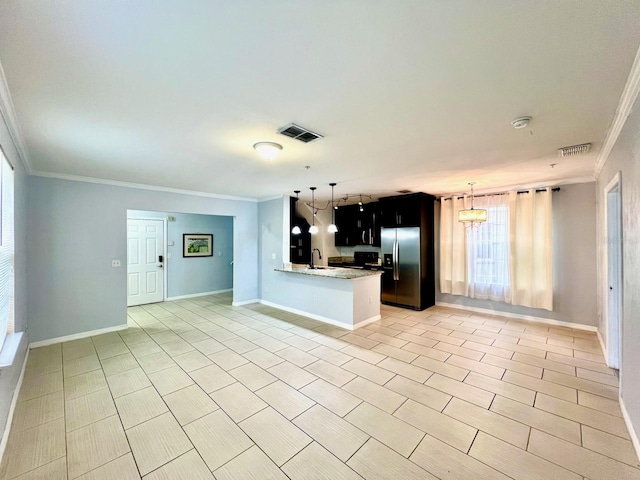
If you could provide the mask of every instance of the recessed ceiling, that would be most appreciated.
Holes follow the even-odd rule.
[[[390,194],[403,189],[440,194],[463,192],[473,180],[479,191],[524,184],[532,185],[578,181],[590,178],[640,43],[640,9],[637,1],[483,1],[384,1],[346,0],[341,2],[248,0],[238,2],[182,0],[178,2],[70,0],[64,2],[5,0],[0,3],[0,58],[33,173],[72,175],[255,198],[277,195],[318,185],[318,198],[329,198],[329,182],[337,181],[336,196],[347,193]],[[306,144],[277,134],[277,129],[291,121],[325,135],[321,141]],[[274,141],[284,146],[277,161],[263,161],[251,146],[260,141]],[[558,158],[558,148],[591,142],[588,155]],[[526,128],[514,130],[510,121],[525,115],[534,117]]]

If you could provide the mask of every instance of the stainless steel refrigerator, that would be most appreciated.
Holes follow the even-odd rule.
[[[422,298],[423,278],[425,277],[423,251],[424,241],[421,237],[421,227],[398,227],[396,228],[381,228],[381,244],[383,260],[382,293],[381,298],[383,303],[407,307],[419,310],[424,308]]]

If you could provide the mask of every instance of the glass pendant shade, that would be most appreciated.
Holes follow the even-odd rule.
[[[478,209],[470,208],[472,209],[460,210],[458,213],[458,222],[487,222],[487,210],[482,209]]]
[[[293,229],[292,227],[291,233],[294,235],[298,235],[302,233],[300,226],[298,224],[294,224]],[[296,216],[295,211],[296,207],[295,206],[296,205],[299,198],[299,196],[300,190],[295,190],[294,192],[296,195],[296,203],[294,204],[294,208],[293,216]]]
[[[314,235],[318,233],[319,229],[315,224],[315,218],[316,214],[315,205],[315,193],[316,187],[310,187],[310,189],[312,193],[312,220],[313,224],[310,226],[309,231],[310,234]]]
[[[473,186],[475,182],[470,182],[469,184],[471,187],[471,209],[465,209],[458,211],[458,221],[464,224],[465,228],[474,228],[487,221],[487,210],[483,209],[474,209],[473,204],[474,195],[473,192]]]
[[[335,223],[335,211],[336,207],[334,205],[334,188],[336,184],[337,183],[330,183],[331,189],[331,195],[332,217],[332,222],[328,227],[328,233],[337,233],[338,229]]]

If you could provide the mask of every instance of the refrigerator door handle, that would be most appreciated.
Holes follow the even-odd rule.
[[[393,275],[394,275],[393,279],[397,281],[398,279],[399,281],[398,254],[399,254],[398,241],[394,241],[393,252]]]

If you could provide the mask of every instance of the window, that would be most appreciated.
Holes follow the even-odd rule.
[[[13,224],[14,220],[13,171],[12,167],[0,148],[0,208],[1,212],[0,219],[0,349],[1,349],[7,334],[13,333],[14,327],[14,233]]]
[[[506,194],[476,197],[475,206],[488,210],[488,221],[475,229],[467,230],[457,220],[458,211],[471,207],[466,197],[454,197],[442,199],[440,217],[440,292],[503,302],[515,305],[553,310],[552,243],[552,201],[550,188],[511,191]]]
[[[509,301],[510,292],[509,259],[509,217],[508,204],[506,195],[480,197],[476,203],[477,208],[487,209],[488,221],[467,232],[468,265],[469,277],[469,296],[477,298],[501,301]]]
[[[488,221],[469,233],[473,240],[468,244],[471,249],[470,259],[473,263],[470,267],[472,274],[471,281],[479,284],[504,286],[509,285],[508,244],[508,210],[506,205],[487,207]]]

